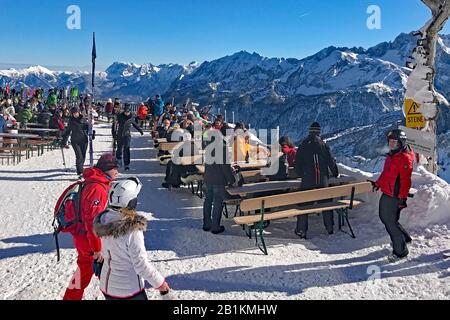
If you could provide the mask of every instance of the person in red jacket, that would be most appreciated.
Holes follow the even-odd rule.
[[[294,167],[296,157],[297,149],[293,144],[289,138],[290,137],[282,137],[279,142],[281,147],[281,150],[283,154],[287,155],[287,159],[289,166],[290,167]]]
[[[143,103],[141,103],[138,109],[137,115],[140,121],[141,120],[148,120],[149,118],[148,111],[148,107]]]
[[[387,156],[382,174],[376,182],[372,182],[374,191],[380,190],[383,194],[380,200],[379,207],[379,214],[380,218],[391,238],[393,249],[393,253],[388,258],[389,262],[394,262],[400,259],[406,258],[409,252],[406,244],[413,240],[399,222],[401,211],[407,207],[407,199],[412,183],[411,179],[413,170],[414,153],[406,142],[407,138],[404,131],[396,129],[388,133],[388,138],[390,151]]]
[[[72,235],[74,244],[78,254],[77,261],[78,268],[71,280],[69,285],[64,294],[64,300],[81,300],[83,296],[85,288],[88,286],[93,275],[93,261],[103,262],[103,258],[101,254],[101,240],[96,234],[93,227],[94,219],[97,215],[106,209],[108,201],[108,194],[110,187],[110,183],[117,178],[119,164],[115,157],[111,154],[104,154],[100,158],[94,168],[86,168],[83,173],[84,180],[80,203],[80,214],[82,222],[79,225],[76,233]]]
[[[108,122],[110,122],[111,117],[112,119],[114,108],[114,106],[111,98],[109,98],[107,103],[105,107],[105,109],[106,117],[108,118]]]

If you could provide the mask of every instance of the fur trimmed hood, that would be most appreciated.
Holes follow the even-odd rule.
[[[97,216],[94,221],[94,229],[96,233],[99,237],[111,237],[118,238],[134,231],[146,231],[147,227],[147,222],[146,218],[140,215],[136,214],[136,216],[132,218],[130,217],[124,217],[120,212],[110,209],[98,215]]]

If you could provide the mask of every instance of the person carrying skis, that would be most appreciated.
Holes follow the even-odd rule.
[[[76,158],[76,165],[77,175],[81,176],[83,172],[83,168],[86,156],[87,149],[88,145],[88,124],[84,117],[82,116],[78,107],[73,107],[71,110],[71,116],[62,138],[61,148],[65,148],[67,146],[69,135],[71,138],[71,145],[74,150]]]
[[[379,216],[387,231],[392,241],[393,251],[388,257],[389,262],[395,262],[408,256],[409,252],[407,246],[412,240],[408,233],[399,222],[401,211],[407,207],[407,200],[410,189],[412,185],[412,177],[414,157],[414,153],[406,142],[407,137],[404,131],[396,129],[389,132],[387,137],[390,150],[387,156],[383,170],[379,179],[375,182],[372,181],[373,191],[381,190],[382,194],[379,204]]]
[[[130,159],[130,154],[131,132],[131,125],[144,136],[144,133],[137,123],[136,123],[132,114],[131,109],[129,104],[125,104],[124,111],[118,115],[117,120],[118,124],[117,131],[117,148],[116,155],[117,159],[121,162],[123,156],[125,171],[129,171]]]
[[[302,180],[301,190],[304,191],[328,187],[329,172],[331,171],[332,176],[338,178],[339,174],[335,159],[332,155],[329,146],[320,138],[321,130],[320,123],[314,122],[309,129],[309,136],[301,142],[296,154],[295,165],[295,171]],[[308,227],[308,215],[302,215],[297,217],[297,226],[294,233],[301,238],[306,239]],[[323,221],[328,234],[333,234],[333,226],[334,224],[333,211],[327,211],[323,213]],[[328,202],[328,200],[318,202]],[[308,206],[308,203],[303,204]]]
[[[111,182],[116,180],[118,173],[117,169],[118,165],[117,161],[112,154],[104,154],[100,158],[94,168],[86,168],[83,173],[84,180],[80,201],[80,212],[81,222],[78,224],[76,232],[72,234],[74,245],[78,252],[77,262],[78,268],[70,281],[70,283],[64,294],[64,300],[81,300],[85,290],[89,284],[93,275],[93,265],[94,261],[103,262],[102,245],[100,238],[96,234],[94,230],[94,220],[96,216],[105,210],[108,202],[108,194]]]
[[[119,182],[112,183],[109,193],[109,208],[95,218],[94,227],[96,233],[102,240],[102,254],[104,261],[100,275],[100,289],[107,300],[148,300],[145,289],[145,281],[162,293],[168,293],[170,289],[165,279],[152,264],[148,261],[144,238],[144,233],[147,229],[147,219],[136,212],[137,201],[142,185],[138,178],[133,177]]]

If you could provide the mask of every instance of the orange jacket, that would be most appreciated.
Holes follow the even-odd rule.
[[[137,115],[139,119],[144,120],[147,118],[148,114],[148,107],[144,105],[145,106],[140,106],[138,110]]]

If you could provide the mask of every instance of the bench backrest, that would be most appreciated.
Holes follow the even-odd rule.
[[[264,208],[269,208],[280,207],[316,201],[337,198],[351,196],[353,186],[355,189],[354,195],[371,192],[372,187],[370,182],[360,182],[358,183],[353,183],[341,186],[331,187],[306,191],[295,192],[291,193],[269,196],[255,198],[243,200],[240,207],[242,211],[253,211],[261,209],[263,200],[264,202]]]

